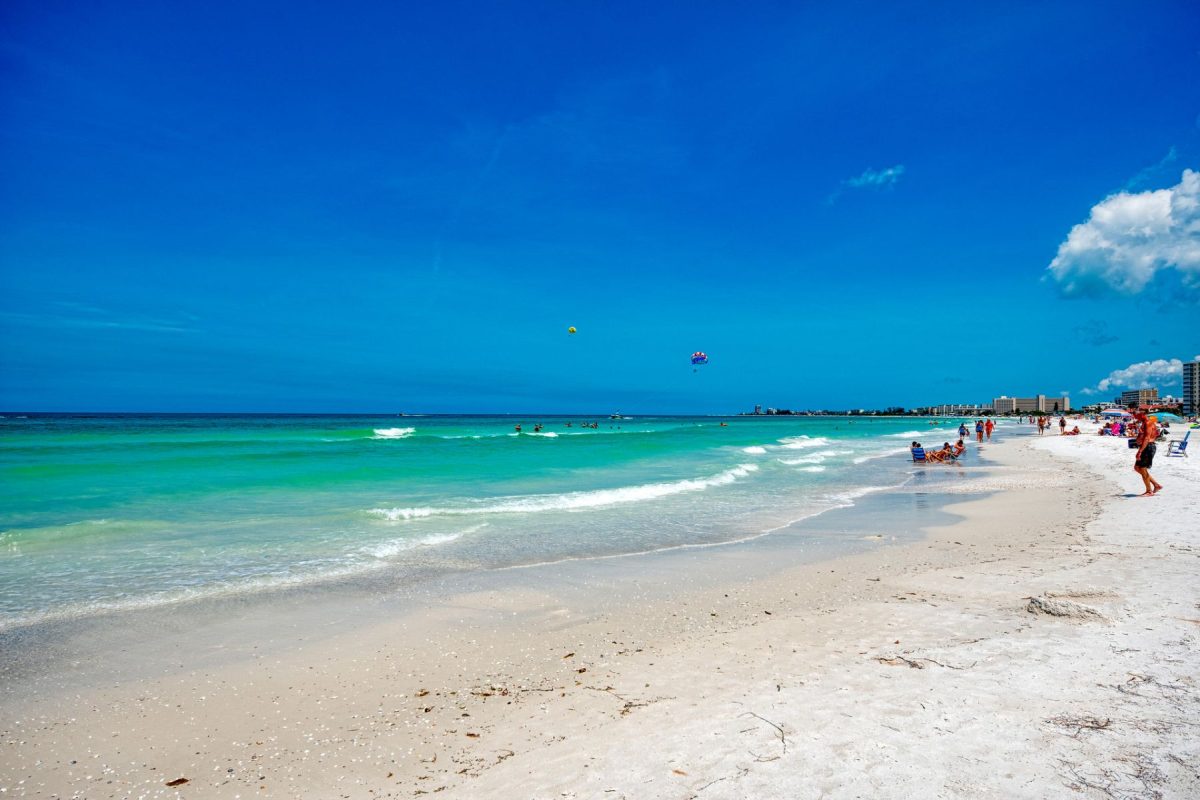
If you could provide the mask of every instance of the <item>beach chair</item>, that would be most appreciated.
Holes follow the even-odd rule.
[[[924,448],[917,447],[911,450],[914,463],[927,463]]]
[[[1190,428],[1182,440],[1172,440],[1168,446],[1168,456],[1182,455],[1188,458],[1187,449],[1188,441],[1190,437],[1191,431]]]

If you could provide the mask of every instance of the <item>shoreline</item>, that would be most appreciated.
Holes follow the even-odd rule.
[[[894,427],[847,434],[846,457],[822,464],[832,453],[816,449],[828,431],[802,427],[780,440],[774,425],[719,432],[698,422],[680,427],[651,423],[638,447],[592,434],[568,445],[510,445],[511,432],[485,433],[459,425],[429,432],[434,445],[364,443],[372,431],[338,427],[336,431],[268,426],[211,433],[201,425],[193,443],[175,429],[121,427],[92,443],[83,429],[85,459],[104,464],[107,475],[94,507],[66,496],[74,468],[61,462],[68,450],[52,436],[45,441],[47,455],[32,444],[7,451],[27,472],[68,470],[43,489],[35,483],[10,486],[9,527],[0,534],[7,557],[1,567],[0,649],[7,631],[89,617],[277,592],[303,595],[309,587],[341,590],[358,581],[391,587],[427,581],[451,573],[646,552],[749,538],[845,503],[836,487],[897,484],[911,472],[887,456]],[[278,465],[242,492],[237,468],[229,470],[212,453],[289,461],[294,438],[309,455],[299,478]],[[198,495],[193,496],[173,483],[160,491],[148,466],[200,446]],[[287,482],[341,475],[350,468],[370,470],[369,478],[341,481],[346,491],[303,492]],[[502,465],[533,463],[542,471],[533,477],[492,479],[505,470],[471,470],[463,459],[487,457]],[[413,481],[413,466],[425,457],[461,478]],[[144,439],[154,444],[147,459],[124,458],[124,445]],[[554,464],[578,470],[578,477],[556,478]],[[127,487],[143,485],[150,495],[143,499]],[[654,466],[658,450],[670,451],[659,469]],[[624,470],[614,452],[638,467]],[[596,508],[582,518],[572,512]]]
[[[605,609],[591,589],[575,590],[602,575],[618,584],[627,606],[647,601],[649,595],[637,585],[658,582],[657,599],[674,596],[676,572],[685,569],[690,580],[749,582],[781,572],[773,553],[805,563],[829,561],[919,537],[927,522],[915,515],[944,514],[944,507],[958,501],[958,492],[974,493],[994,464],[976,456],[969,465],[935,466],[930,473],[909,473],[899,484],[854,486],[829,506],[802,513],[800,517],[731,539],[658,547],[648,550],[565,557],[549,561],[431,573],[414,582],[396,583],[387,568],[269,587],[258,591],[235,589],[171,601],[63,614],[11,625],[0,632],[0,680],[12,681],[98,652],[108,660],[145,650],[144,644],[163,637],[176,648],[172,633],[202,641],[205,647],[236,652],[238,643],[269,636],[277,651],[288,651],[339,620],[353,617],[358,628],[396,617],[408,617],[454,601],[454,597],[485,592],[502,593],[522,591],[522,573],[565,596],[548,599],[583,606],[590,615]],[[307,634],[273,641],[277,619],[297,609],[311,627]],[[130,666],[87,679],[94,685],[127,678]],[[854,535],[861,528],[886,529],[886,534]],[[179,668],[170,660],[154,666],[161,671]],[[737,565],[737,577],[725,573],[725,564]],[[706,553],[721,564],[708,564],[698,557]],[[912,510],[905,508],[913,496],[921,497]],[[830,536],[829,529],[851,536]]]
[[[1030,759],[1051,735],[1044,726],[984,731],[980,719],[1014,722],[1037,692],[1001,661],[1007,653],[1052,629],[1068,646],[1099,626],[1029,615],[1022,600],[1070,577],[1076,592],[1096,563],[1094,530],[1113,514],[1109,483],[1075,460],[1043,453],[1065,446],[1023,438],[989,446],[994,494],[960,503],[921,539],[744,578],[736,548],[703,550],[705,566],[678,575],[664,592],[653,570],[559,569],[557,581],[505,591],[482,587],[343,634],[322,630],[307,644],[302,620],[279,619],[281,648],[248,644],[233,659],[225,648],[186,648],[186,630],[167,636],[176,666],[157,675],[71,692],[32,678],[6,682],[1,785],[10,797],[85,793],[89,796],[404,796],[445,791],[447,796],[618,797],[854,796],[903,787],[958,796],[1044,796],[1068,791],[1048,752],[1043,764]],[[912,720],[933,697],[955,733],[952,744]],[[1116,625],[1118,599],[1098,594],[1083,600]],[[966,721],[957,706],[999,703],[1009,694],[1009,705]],[[1195,686],[1172,677],[1178,696],[1196,704]],[[1168,775],[1159,784],[1188,787],[1185,767]],[[1196,501],[1195,486],[1176,481],[1180,503]],[[781,558],[792,543],[770,537],[770,557]],[[1183,764],[1197,764],[1195,745],[1178,751]],[[1196,602],[1195,586],[1175,587]],[[1071,670],[1070,661],[1039,666]],[[1196,679],[1196,656],[1184,663]],[[189,784],[165,787],[180,776]]]

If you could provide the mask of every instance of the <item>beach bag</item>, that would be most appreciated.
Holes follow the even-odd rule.
[[[1136,439],[1130,438],[1128,441],[1127,445],[1129,449],[1135,449],[1138,447],[1138,443]]]

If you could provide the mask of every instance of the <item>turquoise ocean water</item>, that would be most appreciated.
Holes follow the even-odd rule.
[[[142,607],[383,572],[400,585],[446,570],[477,570],[722,543],[755,537],[910,479],[915,469],[904,454],[910,438],[941,444],[958,422],[935,429],[917,418],[650,417],[616,420],[577,417],[41,415],[6,415],[0,419],[0,629],[108,610]]]

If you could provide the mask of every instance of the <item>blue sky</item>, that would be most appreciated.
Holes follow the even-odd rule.
[[[996,394],[1079,393],[1111,375],[1177,389],[1171,360],[1200,355],[1200,216],[1188,170],[1200,170],[1200,7],[1194,3],[908,4],[567,4],[69,3],[9,1],[0,11],[0,408],[45,410],[726,412],[762,405],[821,408],[989,401]],[[687,359],[694,349],[708,352],[711,364],[694,374]]]

